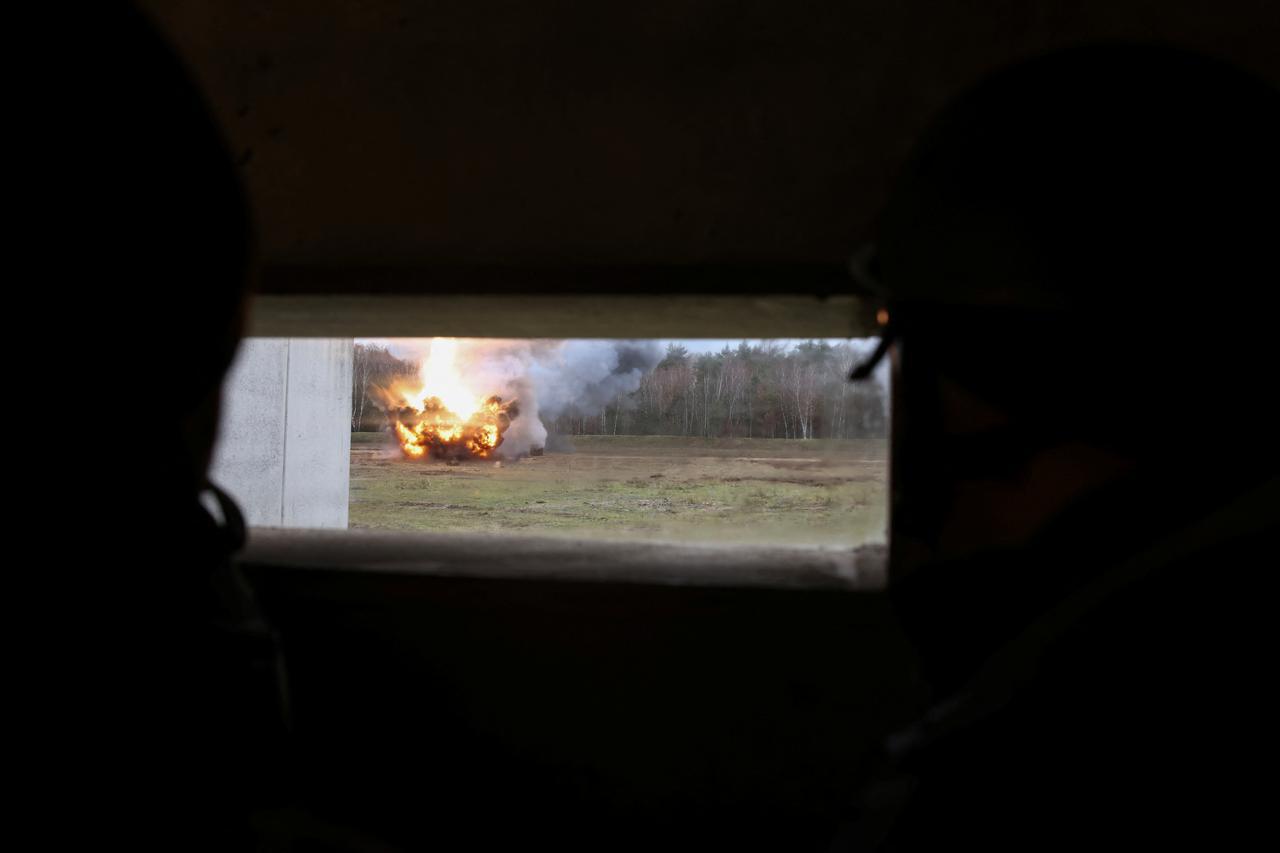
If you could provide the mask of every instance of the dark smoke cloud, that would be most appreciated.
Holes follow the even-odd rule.
[[[536,358],[531,365],[529,378],[537,395],[540,411],[550,418],[572,411],[589,412],[599,411],[603,406],[637,390],[644,375],[653,370],[663,357],[663,349],[658,341],[573,340],[565,342],[547,357]]]

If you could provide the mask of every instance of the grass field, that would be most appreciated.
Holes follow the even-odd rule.
[[[350,491],[350,527],[431,531],[528,533],[625,539],[836,545],[883,541],[886,518],[886,441],[880,440],[705,439],[680,437],[579,436],[572,439],[574,451],[500,462],[482,461],[454,465],[405,459],[386,433],[357,433],[352,436]]]

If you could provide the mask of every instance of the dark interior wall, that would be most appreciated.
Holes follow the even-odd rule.
[[[853,783],[881,731],[903,721],[920,698],[911,680],[910,656],[881,596],[868,593],[454,578],[387,573],[249,567],[281,637],[289,667],[300,770],[309,802],[320,814],[375,830],[411,847],[448,838],[488,842],[509,837],[604,849],[661,841],[666,849],[683,849],[694,840],[749,843],[749,849],[821,849],[853,797]]]
[[[671,265],[778,271],[750,287],[778,287],[791,270],[836,267],[868,232],[898,163],[931,114],[961,88],[1008,60],[1084,40],[1123,37],[1172,41],[1223,56],[1280,82],[1280,28],[1272,3],[1246,0],[934,3],[912,0],[801,3],[692,0],[638,4],[147,0],[150,9],[202,80],[237,154],[260,221],[266,290],[448,289],[461,279],[365,275],[369,268],[550,267],[553,274],[524,278],[531,289],[555,290],[564,270],[590,270],[593,287],[645,289],[649,278],[611,278],[609,269]],[[919,703],[909,654],[882,595],[865,593],[467,579],[257,567],[253,576],[283,640],[293,692],[298,765],[308,798],[325,812],[425,846],[449,833],[543,839],[602,826],[633,835],[600,840],[595,849],[618,849],[630,840],[705,833],[707,845],[819,849],[877,738]],[[680,286],[697,290],[701,273]]]
[[[294,267],[287,286],[361,290],[374,286],[366,275],[325,285],[320,273],[374,267],[413,269],[458,265],[558,267],[711,264],[837,264],[867,234],[898,162],[929,117],[962,87],[1016,57],[1097,38],[1149,39],[1182,44],[1219,55],[1280,81],[1280,17],[1273,4],[1254,0],[998,0],[991,2],[868,0],[802,3],[696,0],[626,4],[577,1],[485,3],[150,0],[144,3],[179,47],[208,91],[242,164],[260,221],[269,292],[275,267]]]

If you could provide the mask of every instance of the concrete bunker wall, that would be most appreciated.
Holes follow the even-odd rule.
[[[272,527],[347,528],[353,345],[351,338],[251,338],[244,341],[225,385],[220,432],[210,477],[237,499],[249,525]]]

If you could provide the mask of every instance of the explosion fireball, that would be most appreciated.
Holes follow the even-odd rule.
[[[501,445],[504,433],[519,413],[516,401],[504,401],[498,394],[480,398],[471,390],[457,364],[457,340],[439,338],[433,339],[429,356],[421,364],[417,381],[397,382],[391,388],[381,389],[381,395],[391,428],[406,456],[413,459],[459,459],[488,457]]]

